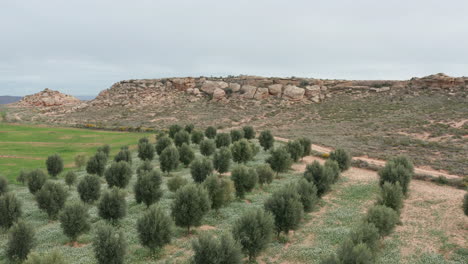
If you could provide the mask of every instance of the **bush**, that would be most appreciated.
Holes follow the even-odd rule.
[[[89,231],[91,226],[89,220],[90,216],[89,216],[87,207],[81,203],[75,202],[66,205],[60,215],[60,219],[61,227],[65,235],[69,237],[72,242],[76,241],[79,235],[83,234]]]
[[[161,208],[156,206],[153,206],[147,210],[137,222],[137,229],[139,237],[140,242],[143,246],[147,247],[154,252],[158,248],[162,247],[170,242],[173,235],[173,222],[171,218]]]
[[[146,137],[142,137],[144,138],[140,138],[138,142],[138,144],[147,143],[149,143],[149,139]]]
[[[213,168],[212,163],[209,159],[205,158],[197,158],[191,163],[190,168],[191,175],[193,179],[196,183],[201,183],[205,180],[208,175],[212,174]]]
[[[62,255],[56,251],[46,255],[40,255],[36,253],[32,253],[28,255],[27,260],[22,264],[66,264],[65,260],[64,260]]]
[[[189,132],[188,132],[184,130],[177,132],[174,137],[174,142],[177,147],[183,146],[181,145],[184,144],[184,143],[188,145],[190,144],[190,136]]]
[[[211,126],[210,126],[206,128],[205,132],[205,136],[210,139],[214,139],[217,133],[217,132],[216,128],[215,128]]]
[[[8,181],[4,176],[0,176],[0,195],[4,194],[8,192]]]
[[[175,138],[176,133],[182,130],[183,129],[180,125],[176,124],[174,124],[169,127],[169,137],[173,139]]]
[[[243,129],[244,137],[249,140],[255,138],[255,131],[253,127],[251,126],[244,126]]]
[[[176,169],[179,165],[179,153],[176,147],[172,146],[169,146],[162,152],[159,158],[160,162],[160,167],[163,172],[167,172],[167,174]]]
[[[168,189],[172,192],[175,192],[180,188],[188,184],[188,180],[179,175],[175,175],[177,176],[172,177],[167,181],[167,185]]]
[[[269,164],[263,164],[256,167],[256,171],[258,176],[258,181],[261,186],[266,183],[266,184],[270,184],[273,180],[274,174],[274,172]]]
[[[311,145],[312,143],[310,139],[309,138],[301,137],[303,138],[299,138],[298,141],[301,145],[303,149],[302,153],[302,157],[309,156],[311,153]]]
[[[407,169],[412,174],[414,174],[414,167],[412,163],[409,159],[408,157],[404,156],[397,156],[390,160],[394,163],[398,165],[401,165]]]
[[[95,174],[101,176],[103,175],[107,161],[107,156],[102,152],[98,152],[92,157],[88,160],[86,168],[87,173],[91,174]]]
[[[35,195],[36,199],[39,209],[43,210],[48,214],[49,218],[54,219],[56,218],[59,212],[63,207],[67,198],[68,194],[64,187],[60,184],[52,181],[47,181],[44,185]]]
[[[274,138],[270,131],[268,130],[261,132],[259,138],[258,137],[260,145],[262,146],[265,151],[269,150],[269,149],[273,148],[274,144]]]
[[[106,144],[107,145],[104,145],[98,148],[97,151],[98,153],[101,152],[105,154],[107,160],[108,156],[109,158],[110,152],[110,146]]]
[[[215,152],[216,148],[216,147],[215,143],[213,139],[204,139],[200,144],[200,153],[205,156],[209,156],[213,154]]]
[[[35,236],[33,227],[22,221],[17,222],[10,230],[9,239],[6,246],[6,254],[8,258],[12,261],[22,261],[26,259],[29,253],[33,247],[35,243]]]
[[[288,170],[291,166],[293,161],[292,160],[290,155],[285,148],[278,148],[272,150],[269,157],[268,157],[266,161],[276,173],[278,176],[279,172],[284,172]]]
[[[195,131],[192,131],[191,136],[191,142],[194,144],[200,144],[200,142],[204,139],[204,135],[202,131],[197,130],[193,130]]]
[[[55,178],[56,176],[62,172],[64,167],[62,158],[57,154],[55,154],[50,156],[49,156],[46,161],[46,164],[47,170],[49,174],[50,175]]]
[[[95,237],[93,241],[93,247],[96,259],[99,264],[123,264],[126,252],[127,244],[125,240],[122,232],[115,231],[113,227],[108,225],[102,225],[97,228]]]
[[[222,263],[231,264],[242,264],[242,254],[240,246],[232,237],[233,236],[227,234],[223,234],[218,238],[205,234],[201,234],[197,239],[192,242],[192,247],[194,254],[191,263],[196,264],[218,264]]]
[[[79,155],[76,155],[74,159],[75,165],[78,168],[80,168],[86,165],[87,161],[86,156],[82,154],[77,154]]]
[[[351,164],[351,156],[343,149],[336,149],[336,150],[331,152],[329,157],[332,161],[333,160],[337,161],[341,171],[345,171],[345,170],[349,169],[349,168]]]
[[[115,186],[121,188],[125,188],[128,184],[130,180],[132,175],[132,171],[131,168],[128,163],[124,161],[119,161],[121,162],[116,162],[112,163],[110,167],[105,171],[105,177],[107,184],[108,182],[109,187],[113,187]]]
[[[215,153],[213,157],[213,166],[215,170],[222,174],[223,173],[228,172],[231,164],[232,155],[230,150],[226,147],[223,147],[218,150]]]
[[[178,150],[179,154],[179,159],[185,166],[186,167],[193,161],[195,157],[195,153],[192,148],[188,145],[184,143]]]
[[[106,191],[102,196],[97,206],[98,211],[98,215],[105,220],[110,221],[114,223],[126,215],[126,206],[127,208],[125,197],[125,193],[119,189],[114,186],[110,191]]]
[[[367,264],[371,264],[375,263],[375,258],[373,253],[366,244],[360,243],[355,245],[351,240],[347,239],[338,249],[338,259],[341,261],[338,263],[354,263]]]
[[[272,195],[269,199],[267,199],[264,205],[265,206],[265,210],[271,212],[274,217],[276,229],[277,233],[284,232],[288,234],[290,230],[294,230],[298,228],[300,222],[303,216],[303,206],[301,202],[300,197],[294,185],[290,184],[275,192]]]
[[[253,146],[250,142],[245,139],[241,139],[233,144],[231,147],[231,152],[233,160],[238,163],[247,163],[248,161],[253,159],[254,155],[254,151]]]
[[[128,148],[127,146],[123,147],[122,147],[118,154],[114,157],[114,161],[117,162],[124,161],[130,164],[132,163],[132,160],[131,153]],[[154,149],[153,152],[154,154]]]
[[[27,178],[28,178],[27,182],[29,191],[33,194],[40,190],[45,183],[47,179],[47,177],[45,173],[41,170],[37,169],[30,172]]]
[[[228,147],[231,143],[231,138],[230,134],[226,133],[217,133],[215,141],[217,149],[218,148],[224,147]]]
[[[264,250],[271,241],[274,228],[274,219],[271,214],[261,209],[248,211],[234,223],[232,232],[234,238],[241,246],[243,252],[249,256],[249,260],[252,261]]]
[[[153,145],[150,143],[144,142],[138,144],[138,158],[140,158],[142,160],[153,160],[155,153],[155,149]]]
[[[151,163],[152,162],[148,160],[146,161],[145,161],[138,167],[136,172],[138,177],[142,175],[143,173],[147,172],[152,171],[154,167],[153,166]]]
[[[163,136],[157,140],[155,149],[158,155],[162,155],[161,154],[166,147],[173,145],[173,143],[172,139],[167,136]]]
[[[300,158],[303,157],[303,147],[299,141],[297,140],[293,140],[295,141],[290,141],[286,144],[286,148],[290,155],[293,161],[295,162],[299,161]]]
[[[200,186],[191,184],[183,187],[178,190],[177,191],[171,207],[171,212],[172,216],[175,220],[175,224],[178,226],[187,228],[188,233],[190,233],[190,227],[195,226],[199,226],[203,217],[210,209],[210,203],[209,196],[207,190]]]
[[[29,174],[27,171],[23,170],[21,170],[19,175],[17,176],[16,181],[22,184],[23,185],[27,182]]]
[[[162,191],[160,187],[162,182],[161,172],[157,171],[153,170],[153,171],[143,173],[140,177],[138,177],[136,182],[134,186],[135,199],[138,204],[143,203],[148,207],[159,200],[162,196]]]
[[[192,133],[192,130],[193,132],[195,126],[192,124],[187,124],[186,126],[185,124],[184,130],[188,132],[188,133]]]
[[[239,165],[233,169],[231,174],[231,178],[234,183],[234,184],[236,191],[236,196],[242,199],[245,195],[246,193],[251,191],[254,188],[258,181],[258,176],[256,170],[252,168],[249,168],[243,165]]]
[[[81,200],[86,203],[90,204],[98,200],[100,196],[101,190],[101,183],[99,177],[94,175],[86,175],[86,176],[82,178],[77,187],[77,191]]]
[[[398,214],[403,206],[403,198],[404,198],[401,186],[400,186],[399,182],[395,183],[395,184],[387,182],[386,182],[382,185],[381,190],[381,192],[377,203],[393,209],[394,210],[395,210]]]
[[[66,175],[65,176],[65,181],[66,185],[70,188],[76,183],[77,177],[76,173],[72,171],[68,171]]]
[[[338,162],[335,161],[335,160],[327,159],[324,164],[324,168],[327,167],[328,167],[331,174],[332,175],[331,179],[331,183],[336,183],[338,180],[340,176],[341,172]]]
[[[402,188],[403,194],[406,195],[408,194],[409,186],[412,176],[411,171],[407,169],[404,165],[395,163],[394,161],[390,161],[378,172],[379,176],[379,183],[382,187],[385,182],[394,183],[399,182]]]
[[[366,220],[368,223],[372,223],[376,226],[379,231],[380,236],[386,236],[390,234],[398,222],[400,220],[396,211],[388,207],[381,205],[375,205],[369,209]]]
[[[329,191],[332,182],[334,177],[334,171],[329,167],[325,167],[321,165],[318,161],[314,161],[312,164],[308,164],[304,173],[304,178],[308,181],[314,183],[317,189],[317,194],[320,198],[327,192]]]
[[[468,215],[468,193],[464,195],[463,207],[464,213],[467,217]]]
[[[223,178],[221,179],[215,175],[211,175],[203,182],[203,186],[205,187],[208,192],[210,198],[211,204],[211,208],[217,210],[222,207],[226,205],[233,200],[233,189],[234,189],[232,181]]]
[[[244,132],[243,130],[239,130],[233,129],[235,130],[231,130],[230,133],[231,138],[232,142],[236,142],[244,138]]]
[[[318,201],[317,190],[317,189],[314,183],[310,182],[303,178],[303,179],[299,180],[297,184],[296,185],[296,190],[300,197],[300,200],[303,206],[303,210],[306,212],[310,212],[313,211]]]
[[[15,194],[13,193],[7,193],[0,196],[0,227],[6,228],[7,229],[11,227],[14,223],[18,221],[22,214],[22,205],[21,201],[17,199]]]
[[[367,245],[371,250],[373,252],[377,251],[380,237],[379,232],[376,226],[372,223],[366,223],[364,222],[354,230],[350,233],[350,238],[354,245],[359,245],[357,244],[363,243]]]

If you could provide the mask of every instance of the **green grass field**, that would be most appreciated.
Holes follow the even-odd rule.
[[[83,154],[89,157],[93,154],[99,146],[106,144],[111,145],[111,153],[115,154],[121,146],[128,145],[136,145],[138,139],[148,135],[141,133],[127,133],[79,129],[39,126],[17,125],[0,123],[0,165],[1,169],[0,174],[5,176],[12,182],[22,169],[29,170],[39,168],[45,169],[45,161],[48,156],[57,152],[64,160],[65,168],[68,169],[74,167],[74,157],[78,154]]]

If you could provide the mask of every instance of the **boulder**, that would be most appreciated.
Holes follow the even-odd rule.
[[[254,99],[260,100],[265,99],[269,97],[269,89],[267,88],[257,88],[257,90],[254,96]]]
[[[216,88],[213,93],[213,100],[218,101],[224,99],[226,94],[224,90],[220,88]]]
[[[299,100],[303,99],[305,93],[305,89],[297,87],[293,85],[287,85],[284,90],[283,93],[283,98],[285,98],[291,100]]]
[[[268,85],[269,94],[271,94],[271,95],[280,97],[282,93],[282,91],[283,85],[281,84],[273,84],[269,86]]]
[[[309,98],[319,95],[321,91],[321,87],[318,85],[314,85],[310,86],[306,86],[305,91],[305,95],[308,99]]]
[[[249,85],[243,85],[240,91],[241,92],[241,96],[242,98],[253,99],[257,89],[257,87]]]
[[[241,88],[241,85],[237,83],[229,83],[229,87],[227,88],[230,88],[232,92],[239,92]]]
[[[202,91],[208,94],[213,94],[216,88],[223,89],[227,88],[228,86],[229,85],[225,82],[221,81],[211,81],[207,80],[202,84],[201,91]]]

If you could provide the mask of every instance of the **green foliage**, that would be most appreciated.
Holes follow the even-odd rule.
[[[339,263],[348,263],[371,264],[375,264],[375,258],[373,253],[369,247],[365,243],[354,244],[351,240],[347,239],[344,242],[338,250],[337,252],[338,254]]]
[[[107,160],[108,156],[109,158],[110,152],[110,147],[107,143],[106,145],[104,145],[98,148],[97,151],[98,153],[101,152],[105,154]]]
[[[177,147],[183,146],[181,145],[184,144],[184,143],[188,145],[190,144],[190,136],[189,132],[185,131],[186,130],[182,130],[178,132],[177,132],[174,137],[174,142]]]
[[[312,143],[310,139],[309,138],[301,137],[303,138],[299,138],[298,141],[302,146],[303,150],[302,153],[302,157],[303,157],[307,156],[311,154],[311,145]]]
[[[130,164],[132,163],[132,160],[131,153],[128,148],[127,146],[123,147],[122,147],[118,154],[114,157],[114,161],[117,162],[124,161]],[[154,154],[154,150],[153,148],[153,152]]]
[[[223,147],[216,151],[213,157],[213,165],[214,169],[218,171],[219,173],[223,173],[228,172],[231,164],[232,155],[230,150],[226,147]]]
[[[264,205],[265,206],[265,210],[270,212],[274,215],[276,229],[277,233],[284,232],[287,234],[290,230],[294,230],[298,228],[300,222],[303,216],[303,206],[301,202],[301,198],[297,192],[295,185],[291,184],[285,186],[279,190],[273,193],[271,197],[267,199]]]
[[[167,181],[167,185],[168,189],[172,192],[175,192],[180,188],[188,184],[188,180],[179,175],[175,175],[177,176],[172,177]]]
[[[181,147],[178,148],[179,155],[179,159],[185,166],[186,167],[193,161],[195,157],[195,153],[191,147],[187,144],[183,143]]]
[[[50,175],[55,178],[56,176],[62,172],[64,167],[63,160],[58,154],[54,154],[54,155],[49,156],[46,161],[46,164],[47,170],[49,174]]]
[[[163,172],[167,172],[168,174],[179,166],[179,153],[176,147],[174,146],[169,146],[162,152],[159,158],[160,162],[160,167]]]
[[[317,189],[314,183],[310,182],[308,182],[305,178],[301,178],[296,185],[296,190],[300,197],[300,200],[303,206],[303,208],[305,212],[309,212],[313,211],[315,207],[318,202]]]
[[[226,133],[217,133],[215,141],[217,149],[218,148],[224,147],[228,147],[231,143],[231,138],[230,134]]]
[[[199,226],[204,216],[210,209],[210,201],[208,193],[206,189],[200,186],[191,184],[185,186],[181,188],[176,192],[171,208],[171,213],[176,225],[178,226],[187,228],[189,234],[191,226]]]
[[[250,261],[254,260],[267,246],[271,242],[274,229],[274,219],[271,214],[261,209],[251,210],[247,212],[237,220],[234,223],[232,231],[234,239],[240,244],[244,253],[248,255]]]
[[[154,205],[147,210],[137,221],[137,229],[139,237],[140,242],[143,246],[147,247],[152,251],[162,247],[170,242],[173,235],[173,222],[171,218],[165,213],[163,209],[159,207]]]
[[[12,261],[22,261],[26,259],[29,253],[34,246],[35,242],[35,235],[34,230],[32,226],[22,221],[19,221],[10,229],[8,242],[6,246],[6,254],[8,258]]]
[[[32,253],[28,255],[27,260],[22,264],[67,264],[62,255],[56,251],[53,251],[52,253],[44,255],[40,255],[36,253]]]
[[[203,185],[208,192],[210,198],[211,204],[211,208],[217,210],[222,207],[226,205],[233,200],[233,189],[234,189],[232,181],[224,178],[219,179],[216,175],[212,175],[208,177],[204,180]]]
[[[194,124],[187,124],[186,126],[185,124],[184,130],[188,132],[188,133],[192,133],[192,130],[193,132],[195,127]]]
[[[254,150],[252,142],[251,144],[247,139],[242,139],[232,144],[231,148],[231,152],[233,160],[238,163],[247,163],[248,161],[253,159],[255,150]]]
[[[16,179],[16,181],[22,184],[23,185],[27,182],[29,174],[27,171],[23,170],[22,169]]]
[[[208,175],[212,174],[213,168],[212,162],[207,158],[197,158],[191,163],[190,168],[190,172],[193,179],[196,183],[201,183],[205,180]]]
[[[0,176],[0,195],[4,194],[8,192],[8,181],[5,176]]]
[[[369,248],[373,252],[377,251],[379,243],[380,235],[379,236],[379,231],[376,226],[372,223],[368,223],[364,222],[351,232],[350,237],[350,238],[354,245],[358,245],[358,244],[362,243],[366,244]]]
[[[39,191],[35,195],[37,203],[39,208],[47,213],[50,219],[55,219],[60,211],[63,207],[67,198],[68,194],[65,188],[60,184],[56,182],[47,181]]]
[[[142,160],[153,160],[155,153],[155,148],[153,145],[153,144],[147,142],[143,142],[138,144],[138,157]]]
[[[402,188],[403,194],[407,195],[409,190],[409,186],[411,179],[413,175],[412,172],[403,165],[393,161],[390,161],[378,172],[379,176],[379,183],[382,187],[385,182],[394,183],[399,182]]]
[[[204,139],[200,144],[200,153],[205,156],[209,156],[213,154],[214,153],[216,149],[216,145],[214,140],[212,139]]]
[[[232,237],[233,236],[226,234],[222,234],[218,239],[212,236],[207,234],[201,234],[197,239],[192,242],[192,248],[194,252],[194,255],[190,263],[197,264],[242,264],[242,254],[240,246]]]
[[[69,237],[71,241],[76,241],[79,235],[83,234],[89,231],[91,227],[89,219],[90,218],[87,207],[83,203],[74,202],[66,205],[62,211],[59,218],[60,219],[61,227],[65,235]]]
[[[231,139],[233,143],[238,141],[244,138],[244,132],[245,131],[241,130],[233,129],[235,130],[231,130],[230,133]]]
[[[286,148],[290,155],[293,161],[295,162],[299,161],[300,158],[303,157],[303,146],[302,146],[300,141],[296,140],[292,141],[290,141],[286,144]]]
[[[325,167],[329,168],[329,170],[325,169],[326,170],[330,172],[332,176],[331,179],[331,183],[336,183],[338,180],[340,176],[341,172],[338,162],[334,160],[329,159],[327,160],[326,160],[324,164],[324,169]]]
[[[93,241],[93,247],[96,259],[99,264],[123,264],[124,262],[127,246],[125,239],[122,232],[117,232],[112,226],[106,225],[102,225],[97,228],[95,237]]]
[[[102,218],[108,221],[115,222],[122,218],[126,215],[127,204],[125,198],[125,193],[121,190],[115,187],[113,187],[110,191],[106,191],[102,196],[97,206],[98,211],[98,215]]]
[[[0,195],[0,227],[6,228],[7,229],[11,227],[14,223],[18,221],[22,214],[22,205],[21,201],[17,199],[15,194],[13,193],[7,193]]]
[[[146,160],[138,167],[136,172],[138,177],[142,175],[143,173],[147,172],[152,171],[154,167],[153,166],[149,160]]]
[[[380,195],[378,199],[377,204],[378,204],[394,209],[398,214],[403,206],[403,201],[404,197],[402,189],[399,183],[400,182],[394,183],[385,182],[382,186]]]
[[[398,165],[401,165],[407,169],[412,174],[414,174],[414,167],[412,163],[409,159],[408,157],[401,155],[399,156],[397,156],[390,160],[394,163]]]
[[[74,161],[76,167],[79,168],[80,168],[86,165],[87,161],[86,156],[82,154],[79,154],[75,156]]]
[[[272,134],[269,130],[265,130],[260,133],[259,140],[260,145],[262,146],[265,151],[269,150],[269,149],[273,148],[274,144],[274,138]]]
[[[130,166],[127,162],[123,161],[119,161],[121,162],[116,162],[112,163],[110,167],[105,171],[105,177],[107,184],[108,182],[109,187],[113,187],[115,186],[121,188],[125,188],[128,184],[132,176],[132,171]]]
[[[76,183],[77,177],[76,173],[72,171],[68,171],[65,176],[65,181],[66,185],[70,188]]]
[[[175,138],[176,133],[182,130],[183,129],[180,125],[176,124],[174,124],[169,127],[169,137],[173,139]]]
[[[45,183],[47,179],[47,177],[45,173],[42,170],[38,169],[37,169],[30,172],[27,178],[28,188],[31,193],[34,194],[42,188],[42,187]]]
[[[215,129],[213,126],[210,126],[206,128],[205,132],[205,136],[210,139],[214,139],[217,133],[216,127]]]
[[[160,187],[162,182],[162,177],[159,171],[154,170],[152,171],[144,173],[138,177],[136,182],[134,186],[135,199],[138,204],[143,203],[148,207],[159,200],[162,196],[162,191]]]
[[[147,143],[149,143],[149,139],[146,137],[142,137],[144,138],[140,138],[138,142],[138,144]]]
[[[254,139],[255,137],[255,131],[253,127],[251,126],[244,126],[243,128],[244,138],[249,139],[247,140]]]
[[[103,175],[107,161],[107,157],[104,152],[97,152],[95,155],[88,160],[86,168],[87,173],[91,174],[95,174],[101,176]]]
[[[468,193],[464,195],[463,208],[464,213],[467,217],[468,215]]]
[[[333,160],[337,161],[341,171],[344,171],[348,169],[351,165],[351,157],[348,152],[343,149],[337,149],[333,151],[330,154],[329,158],[332,160]]]
[[[85,175],[78,184],[77,189],[80,199],[84,202],[89,204],[94,202],[98,200],[100,196],[101,192],[101,182],[99,177],[95,175]]]
[[[200,143],[204,138],[204,134],[203,132],[198,130],[195,130],[191,132],[191,142],[194,144],[200,144]]]
[[[156,141],[156,144],[155,149],[158,155],[162,155],[161,154],[166,147],[173,145],[173,142],[171,138],[167,136],[164,136],[160,138]]]
[[[312,164],[308,164],[304,173],[304,178],[308,181],[314,183],[317,189],[317,194],[320,198],[329,190],[334,177],[334,172],[331,167],[325,167],[321,165],[318,161],[314,161]]]
[[[266,161],[277,174],[280,172],[284,172],[288,170],[291,166],[293,161],[290,155],[284,147],[273,149],[272,149],[269,156]]]
[[[256,167],[256,171],[258,176],[258,181],[260,185],[266,184],[270,184],[273,180],[274,174],[274,172],[269,164],[263,164]]]
[[[244,198],[246,193],[251,191],[254,188],[258,181],[258,176],[256,170],[252,168],[249,168],[243,165],[239,165],[232,169],[231,178],[234,183],[234,184],[236,191],[236,196],[240,198]]]
[[[398,222],[399,221],[399,217],[396,211],[391,208],[381,205],[375,205],[368,210],[366,220],[368,223],[372,223],[376,226],[379,231],[380,236],[386,236],[390,234]]]

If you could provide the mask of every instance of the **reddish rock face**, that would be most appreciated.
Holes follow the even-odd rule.
[[[51,90],[47,88],[41,92],[23,97],[17,104],[18,106],[29,107],[49,107],[56,106],[73,105],[78,104],[82,101],[70,95],[64,94],[58,91]]]

